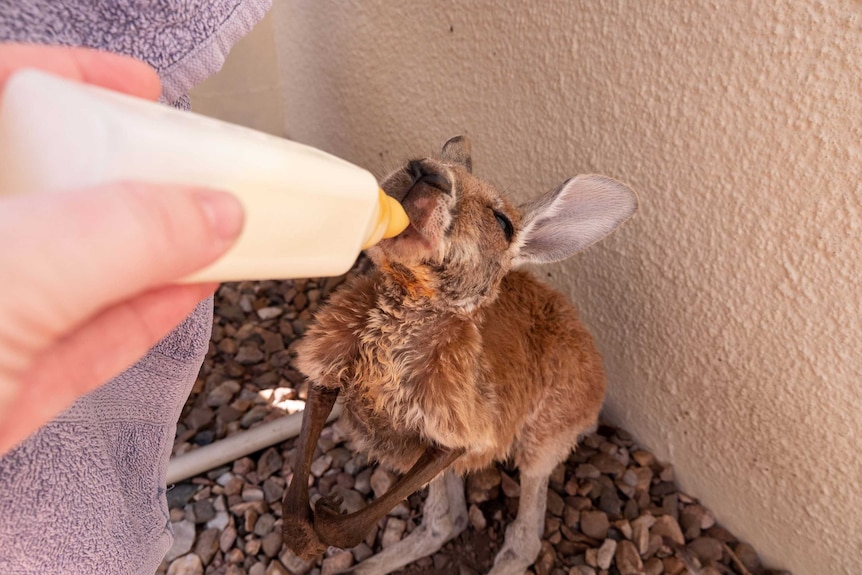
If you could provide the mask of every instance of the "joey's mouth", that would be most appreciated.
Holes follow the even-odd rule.
[[[400,202],[410,220],[410,224],[401,234],[388,240],[384,240],[378,244],[385,253],[397,260],[410,261],[416,259],[434,258],[441,253],[444,238],[452,222],[452,211],[454,204],[453,185],[447,174],[438,167],[424,160],[414,160],[381,184],[386,193]]]
[[[383,188],[386,193],[400,202],[410,220],[410,224],[405,231],[397,237],[404,239],[417,235],[432,241],[442,236],[449,222],[449,204],[452,197],[452,184],[447,176],[417,160],[410,162],[399,174],[383,184]]]

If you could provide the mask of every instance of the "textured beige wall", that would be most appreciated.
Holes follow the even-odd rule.
[[[284,136],[283,90],[284,83],[278,74],[277,57],[273,33],[272,13],[269,13],[248,35],[235,45],[220,72],[194,88],[190,94],[193,111],[204,114],[280,136]]]
[[[609,370],[610,386],[606,414],[675,466],[683,487],[706,502],[731,529],[754,544],[773,565],[791,568],[796,575],[857,574],[862,560],[862,352],[862,5],[858,2],[658,2],[464,2],[315,1],[277,0],[273,18],[287,134],[382,172],[410,155],[428,153],[447,137],[464,131],[474,137],[476,170],[521,198],[538,194],[577,172],[602,172],[631,182],[641,193],[641,214],[613,237],[563,265],[548,269],[551,281],[571,295],[597,337]]]

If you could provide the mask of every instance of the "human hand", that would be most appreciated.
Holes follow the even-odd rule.
[[[131,365],[194,309],[197,303],[212,293],[217,284],[173,285],[178,280],[214,261],[232,245],[243,225],[243,211],[238,201],[227,193],[184,186],[123,182],[67,193],[0,196],[0,376],[0,454],[5,453],[76,400]],[[130,58],[86,49],[16,45],[0,45],[0,91],[11,73],[22,67],[36,67],[72,79],[155,100],[160,92],[158,76],[148,65]]]

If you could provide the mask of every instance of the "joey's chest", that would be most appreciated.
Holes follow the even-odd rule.
[[[452,381],[463,382],[465,375],[475,372],[477,361],[478,334],[471,324],[428,314],[416,315],[388,312],[376,309],[367,309],[351,315],[337,314],[337,309],[327,309],[319,316],[317,324],[308,334],[300,349],[300,367],[312,379],[329,386],[337,385],[345,392],[355,389],[366,395],[385,398],[384,401],[406,401],[414,388],[424,395],[436,388],[446,387]]]

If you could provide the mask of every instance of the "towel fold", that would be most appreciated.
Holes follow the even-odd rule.
[[[36,574],[153,574],[172,543],[164,482],[177,421],[207,350],[212,320],[212,299],[207,300],[134,366],[79,401],[0,460],[0,573],[5,575]],[[255,25],[271,6],[269,0],[0,0],[0,40],[93,47],[135,56],[155,66],[163,81],[162,100],[180,108],[188,108],[187,90],[220,68],[232,45]]]

